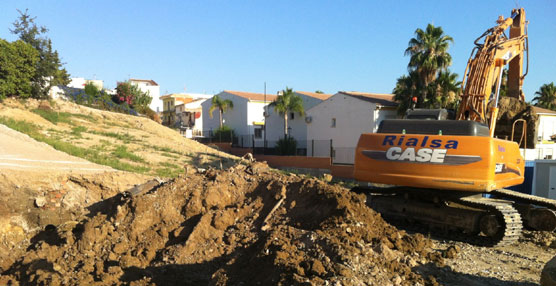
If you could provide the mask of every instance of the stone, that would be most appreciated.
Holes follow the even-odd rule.
[[[40,208],[41,207],[45,206],[47,202],[46,198],[41,196],[42,197],[37,197],[35,200],[35,205]]]
[[[552,259],[547,262],[541,273],[540,285],[543,286],[556,286],[556,257],[553,257]]]
[[[391,261],[395,259],[396,258],[396,254],[389,248],[385,245],[385,244],[381,243],[373,250],[384,257],[386,261]]]

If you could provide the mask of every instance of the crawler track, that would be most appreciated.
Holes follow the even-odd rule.
[[[488,198],[475,195],[464,194],[446,196],[447,191],[425,190],[419,190],[396,187],[397,188],[354,188],[353,191],[366,193],[369,197],[369,205],[380,213],[386,218],[397,222],[401,222],[406,226],[415,231],[424,231],[423,226],[426,226],[426,231],[432,231],[434,235],[482,246],[500,246],[512,244],[519,239],[523,225],[522,219],[518,210],[512,206],[513,201]]]
[[[556,200],[549,199],[521,193],[505,189],[502,189],[491,192],[495,197],[510,201],[511,201],[513,206],[520,212],[525,226],[532,229],[544,231],[552,231],[556,230]]]
[[[500,224],[500,229],[495,235],[490,237],[484,236],[479,236],[471,239],[475,240],[475,244],[478,244],[488,246],[500,246],[512,244],[518,240],[521,234],[522,226],[522,222],[521,217],[517,210],[507,203],[485,198],[477,197],[464,197],[458,199],[457,202],[463,205],[479,209],[484,210],[496,216],[501,225]]]

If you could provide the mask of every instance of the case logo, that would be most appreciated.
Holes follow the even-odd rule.
[[[457,149],[459,144],[458,140],[430,139],[429,136],[420,137],[414,137],[402,135],[386,135],[382,141],[382,146],[391,146],[386,151],[368,150],[362,150],[362,154],[372,159],[386,161],[395,161],[411,163],[424,163],[433,164],[456,165],[462,165],[481,161],[481,157],[473,155],[451,155],[447,153],[451,149]]]
[[[415,148],[408,148],[404,150],[400,147],[390,147],[386,152],[386,158],[389,160],[407,161],[414,162],[422,162],[443,163],[446,155],[447,151],[446,149],[437,149],[423,148],[416,151]]]

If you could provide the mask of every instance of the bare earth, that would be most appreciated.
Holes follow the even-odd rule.
[[[80,158],[78,158],[56,150],[47,144],[38,142],[26,135],[13,130],[5,126],[0,124],[0,170],[44,171],[75,172],[83,173],[92,172],[114,171],[112,168],[95,164]]]
[[[258,283],[262,285],[458,285],[528,286],[538,285],[542,266],[556,254],[556,238],[554,234],[525,231],[523,239],[513,245],[494,248],[479,247],[460,242],[429,237],[428,233],[414,234],[393,227],[367,206],[365,195],[351,193],[348,189],[313,178],[278,172],[261,163],[237,162],[237,158],[184,139],[176,132],[145,119],[90,109],[68,103],[60,103],[56,108],[61,111],[89,114],[92,119],[77,122],[88,129],[81,138],[71,135],[72,125],[51,123],[18,103],[14,102],[0,107],[0,115],[28,120],[41,126],[45,133],[56,134],[82,147],[93,147],[107,141],[106,146],[125,144],[153,167],[147,175],[119,171],[59,152],[47,145],[0,125],[0,285],[249,285]],[[182,170],[177,178],[150,187],[142,192],[123,192],[152,179],[157,165],[171,162],[193,166]],[[102,131],[130,135],[130,142],[104,135]],[[206,172],[195,167],[207,167]]]

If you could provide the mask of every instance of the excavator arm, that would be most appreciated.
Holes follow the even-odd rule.
[[[528,52],[526,23],[525,18],[525,12],[523,8],[512,10],[512,16],[504,19],[501,15],[497,21],[498,25],[489,29],[474,42],[476,46],[473,50],[464,73],[464,89],[456,120],[470,120],[488,124],[490,131],[490,136],[493,137],[498,113],[498,100],[502,78],[503,69],[508,63],[510,67],[508,79],[508,95],[524,100],[523,94],[521,90],[523,79],[527,72],[522,75],[523,55]],[[506,37],[505,30],[510,27],[510,38]],[[484,39],[483,43],[478,42]]]

